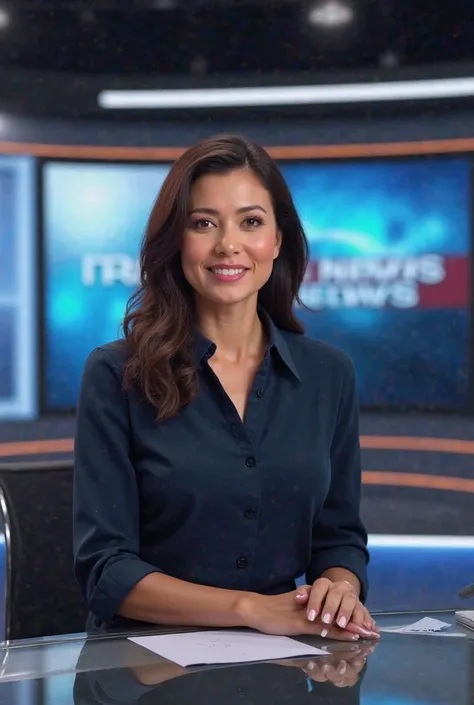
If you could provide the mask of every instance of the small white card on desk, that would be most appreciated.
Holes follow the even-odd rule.
[[[430,617],[425,617],[412,624],[399,627],[382,627],[381,631],[410,634],[427,634],[443,632],[451,626],[450,624]]]
[[[455,616],[458,623],[465,627],[469,629],[474,630],[474,610],[460,610],[455,613]]]
[[[151,636],[129,637],[131,641],[183,667],[203,665],[213,665],[229,663],[244,663],[262,661],[272,661],[290,658],[312,657],[316,656],[327,655],[326,651],[309,646],[287,637],[278,637],[249,632],[216,630],[199,632],[181,633]]]

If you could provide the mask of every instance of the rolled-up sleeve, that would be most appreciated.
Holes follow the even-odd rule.
[[[366,601],[368,587],[367,578],[367,565],[369,557],[367,549],[367,534],[360,517],[361,485],[361,467],[359,433],[359,412],[354,369],[352,364],[346,357],[340,404],[330,451],[331,471],[331,481],[329,491],[322,510],[313,528],[312,557],[306,575],[307,582],[311,584],[327,570],[331,568],[344,568],[355,574],[361,585],[361,601]]]
[[[137,479],[131,460],[131,438],[127,394],[122,390],[121,371],[109,351],[99,348],[91,353],[85,365],[78,405],[75,451],[73,530],[74,538],[74,567],[76,578],[92,613],[108,624],[112,621],[125,597],[141,579],[159,569],[141,560],[139,556],[140,515]]]

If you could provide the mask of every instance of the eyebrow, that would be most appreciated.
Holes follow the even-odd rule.
[[[262,206],[255,204],[253,205],[245,206],[238,209],[236,213],[244,213],[256,210],[259,210],[266,214],[267,212]],[[191,214],[198,213],[203,213],[211,215],[218,216],[220,212],[215,209],[204,207],[199,207],[201,208],[196,208],[191,211]]]

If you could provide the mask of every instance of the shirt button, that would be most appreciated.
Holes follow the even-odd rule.
[[[253,519],[255,518],[257,513],[255,509],[250,508],[246,510],[245,509],[244,517],[248,519]]]
[[[251,457],[247,457],[245,462],[246,466],[250,468],[255,466],[256,464],[255,458],[250,456]]]
[[[264,392],[262,388],[258,388],[256,394],[257,398],[261,399],[263,397],[264,393]]]
[[[240,557],[239,557],[236,563],[237,567],[237,568],[242,569],[247,567],[248,563],[248,561],[246,557],[244,556]]]

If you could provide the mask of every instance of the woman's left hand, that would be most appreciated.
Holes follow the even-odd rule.
[[[302,670],[312,681],[321,683],[330,682],[335,686],[340,688],[347,687],[353,687],[360,680],[360,674],[363,669],[370,654],[376,649],[376,645],[361,642],[349,645],[343,642],[335,642],[339,648],[332,654],[329,650],[327,656],[318,657],[313,660],[301,659],[288,660],[276,662],[279,666],[296,667]]]
[[[360,601],[355,588],[346,581],[332,581],[326,578],[320,578],[311,586],[303,586],[298,589],[296,599],[302,606],[306,605],[308,620],[314,622],[317,618],[324,624],[328,626],[335,624],[344,629],[367,639],[380,639],[380,633],[367,609]]]

